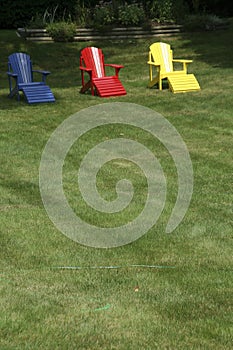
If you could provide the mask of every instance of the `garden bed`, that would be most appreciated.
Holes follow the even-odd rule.
[[[76,30],[76,34],[74,38],[75,41],[85,41],[103,39],[138,39],[148,37],[164,36],[167,35],[169,36],[178,34],[183,26],[180,25],[170,24],[168,25],[156,25],[149,29],[144,29],[143,27],[113,28],[109,29],[108,31],[104,31],[86,28],[79,28]],[[52,41],[52,39],[47,33],[46,29],[37,29],[17,28],[17,35],[31,41]]]

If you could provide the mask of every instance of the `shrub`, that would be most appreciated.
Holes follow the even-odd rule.
[[[95,6],[93,14],[93,26],[98,29],[99,29],[103,28],[107,26],[111,26],[115,21],[115,19],[114,10],[111,2],[101,2],[100,4]]]
[[[92,12],[90,8],[85,6],[83,2],[82,4],[78,1],[75,8],[74,15],[74,20],[77,25],[82,27],[87,26],[87,28],[90,24],[91,20],[91,14]]]
[[[119,24],[126,26],[133,26],[140,25],[144,22],[145,18],[145,14],[142,5],[136,4],[126,4],[128,3],[118,7],[118,20]]]
[[[173,18],[173,1],[171,0],[154,0],[151,9],[151,14],[150,14],[153,20],[155,20],[158,22],[162,22],[171,21]]]
[[[147,18],[154,22],[154,21],[158,23],[176,22],[180,22],[184,17],[186,15],[189,13],[189,8],[188,4],[186,0],[149,0],[144,3],[144,7]]]
[[[114,1],[108,2],[100,2],[99,5],[96,5],[93,12],[93,19],[92,17],[93,22],[92,26],[98,29],[105,28],[110,26],[110,27],[117,24],[125,26],[134,26],[143,24],[145,20],[145,14],[143,6],[139,4],[135,3],[130,4],[126,3],[122,4],[122,2]]]
[[[61,21],[59,22],[52,23],[46,26],[46,29],[48,33],[52,38],[54,41],[59,42],[69,42],[74,40],[74,37],[76,33],[76,26],[74,23],[70,22]]]
[[[183,24],[184,24],[184,29],[187,31],[200,31],[204,30],[206,31],[210,30],[214,30],[218,28],[224,26],[228,24],[227,20],[222,19],[215,15],[201,14],[197,14],[195,15],[190,15],[186,17]]]

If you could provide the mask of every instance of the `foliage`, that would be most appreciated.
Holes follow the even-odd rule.
[[[177,22],[179,23],[182,18],[189,13],[189,8],[186,1],[184,0],[154,0],[152,1],[146,1],[144,6],[147,17],[148,18],[155,21],[160,23],[169,22]]]
[[[214,30],[220,27],[224,27],[228,24],[228,20],[224,19],[221,18],[215,15],[203,14],[193,14],[195,15],[190,15],[185,17],[183,22],[184,28],[184,30],[189,31],[200,31],[207,30],[205,31]]]
[[[136,3],[130,4],[125,3],[124,5],[119,6],[118,11],[118,23],[124,26],[135,26],[140,25],[144,22],[145,18],[145,16],[144,9],[142,5]]]
[[[222,0],[188,0],[187,2],[190,8],[191,13],[194,14],[200,14],[204,13],[209,14],[215,14],[219,16],[229,16],[229,17],[233,15],[233,3],[232,1]]]
[[[184,0],[173,0],[172,11],[172,19],[177,23],[181,23],[184,17],[188,15],[189,15],[190,11],[187,2]]]
[[[53,9],[51,9],[47,8],[44,13],[43,15],[38,13],[36,13],[35,17],[32,17],[32,18],[29,23],[28,22],[27,28],[36,29],[40,28],[44,28],[49,24],[53,23],[55,21],[55,17],[58,6],[57,6]]]
[[[57,18],[64,18],[64,14],[67,18],[70,15],[74,13],[74,9],[78,0],[38,0],[34,2],[30,0],[21,0],[13,1],[9,0],[5,0],[1,2],[0,20],[0,24],[1,28],[14,28],[27,26],[28,24],[33,18],[41,16],[42,18],[47,8],[48,9],[53,9],[57,7],[56,14]]]
[[[73,20],[77,25],[81,27],[85,27],[85,26],[89,27],[89,23],[90,25],[92,14],[91,16],[92,11],[90,7],[88,6],[87,5],[87,0],[84,5],[84,0],[83,1],[79,1],[76,3],[75,10],[73,16]]]
[[[173,10],[172,4],[173,6],[173,1],[171,0],[155,0],[153,2],[151,10],[153,18],[151,19],[156,19],[157,21],[162,22],[167,21],[172,19],[173,17],[172,8]]]
[[[74,37],[76,33],[76,24],[72,23],[74,22],[69,22],[61,21],[59,22],[55,22],[50,24],[46,26],[46,29],[48,33],[52,38],[54,41],[59,42],[70,42],[74,40]]]
[[[105,1],[89,0],[38,0],[34,2],[30,0],[19,0],[15,1],[9,0],[5,0],[1,2],[0,23],[0,28],[13,28],[29,26],[36,27],[36,25],[43,25],[43,15],[47,9],[53,9],[57,6],[56,16],[56,20],[64,19],[64,17],[70,17],[80,25],[86,25],[93,22],[93,12],[95,12],[96,22],[97,25],[108,25],[117,21],[117,9],[121,7],[134,5],[134,13],[132,13],[132,9],[128,7],[129,14],[124,13],[120,14],[124,22],[137,22],[137,6],[144,9],[148,20],[155,18],[160,22],[170,20],[176,20],[182,17],[184,13],[199,14],[203,13],[210,14],[214,14],[220,16],[233,16],[233,3],[228,0],[148,0],[144,1],[140,0],[136,1],[130,0],[126,1],[122,0],[115,0],[104,2]],[[111,7],[113,8],[114,16],[112,12]],[[103,23],[100,22],[102,17]]]
[[[112,25],[116,20],[114,10],[111,2],[100,2],[100,4],[96,5],[93,12],[93,26],[100,29],[104,27]]]
[[[140,25],[144,22],[145,18],[144,10],[143,6],[137,3],[128,4],[127,2],[123,3],[120,1],[109,1],[105,2],[101,1],[98,5],[96,5],[93,12],[92,21],[92,26],[99,29],[115,25],[131,26]]]
[[[30,20],[27,25],[27,28],[32,29],[40,29],[38,28],[44,29],[46,26],[47,25],[42,15],[38,13],[36,13],[35,16],[33,16]]]

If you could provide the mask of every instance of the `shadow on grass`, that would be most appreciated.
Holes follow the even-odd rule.
[[[233,35],[233,20],[231,20],[229,27],[226,29],[219,30],[206,32],[201,32],[185,33],[181,34],[183,41],[181,48],[186,49],[190,52],[190,50],[195,52],[199,60],[210,65],[215,68],[220,68],[227,69],[233,67],[233,43],[232,39]]]
[[[39,184],[34,183],[32,182],[19,179],[18,181],[14,181],[10,180],[6,181],[3,182],[2,186],[10,191],[12,195],[11,200],[10,202],[6,204],[6,207],[11,205],[15,207],[23,205],[30,205],[36,207],[43,207],[43,205],[40,194],[39,188]]]
[[[33,63],[33,68],[38,69],[48,70],[52,73],[48,77],[47,84],[52,88],[72,88],[79,89],[81,86],[81,76],[79,68],[79,62],[80,52],[84,47],[94,45],[102,48],[105,56],[106,63],[115,63],[125,65],[126,70],[128,69],[127,64],[132,64],[128,61],[130,53],[131,60],[135,56],[135,64],[142,67],[146,66],[148,49],[151,43],[162,40],[173,43],[178,48],[182,51],[194,52],[199,61],[209,64],[214,67],[229,68],[233,67],[233,44],[232,40],[233,26],[233,21],[228,29],[206,32],[181,33],[178,37],[170,38],[154,38],[142,40],[121,40],[109,41],[105,40],[94,42],[53,43],[47,42],[30,42],[18,37],[14,31],[4,30],[0,30],[0,53],[1,57],[0,66],[0,72],[6,72],[8,56],[12,53],[21,51],[26,52],[30,55]],[[8,80],[6,74],[1,73],[2,86],[8,89]],[[37,80],[37,75],[34,79]]]

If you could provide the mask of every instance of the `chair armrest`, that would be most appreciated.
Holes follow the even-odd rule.
[[[160,64],[156,64],[155,62],[150,61],[146,62],[151,65],[153,65],[157,67],[158,67],[162,66]]]
[[[183,70],[186,74],[187,72],[187,64],[193,62],[193,60],[179,59],[173,59],[172,62],[175,63],[179,63],[183,64]]]
[[[119,77],[118,76],[119,72],[121,68],[125,68],[124,67],[123,65],[111,64],[104,64],[104,66],[108,66],[115,69],[115,76]]]
[[[7,74],[9,77],[17,78],[18,75],[14,73],[8,71]]]
[[[91,72],[93,70],[85,67],[80,66],[80,68],[79,66],[80,70],[88,72]]]
[[[180,59],[173,59],[173,62],[186,63],[192,63],[193,61],[194,60]]]
[[[42,74],[47,76],[48,75],[52,73],[49,71],[33,70],[31,71],[34,72]]]
[[[42,76],[42,80],[45,84],[46,82],[46,80],[47,76],[51,73],[48,71],[34,70],[31,71],[34,73],[40,73]]]
[[[89,79],[92,80],[92,69],[81,66],[79,67],[81,71],[82,83],[83,86],[84,84],[84,72],[88,73],[89,75]]]
[[[124,66],[123,65],[111,64],[105,64],[103,65],[108,66],[119,69],[124,68]]]

